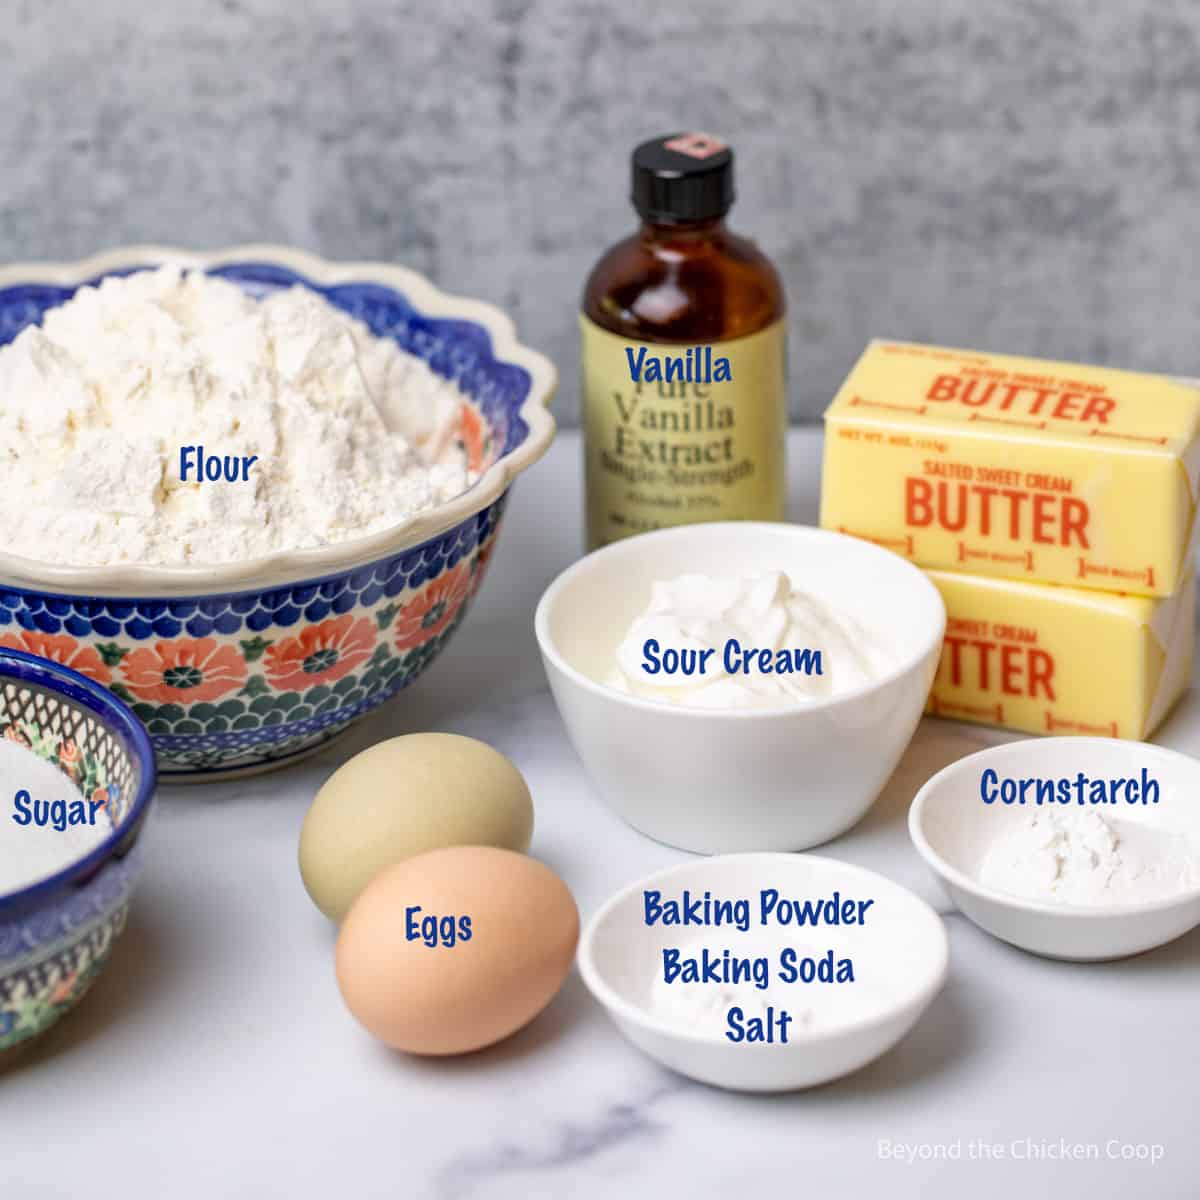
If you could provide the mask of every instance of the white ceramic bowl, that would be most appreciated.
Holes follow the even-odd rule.
[[[866,541],[810,527],[760,523],[723,523],[670,528],[621,541],[587,556],[562,573],[544,593],[535,616],[536,633],[552,691],[573,744],[601,795],[631,825],[660,841],[694,851],[797,850],[815,846],[847,830],[865,814],[897,764],[919,720],[937,664],[945,621],[943,601],[923,573],[901,558]],[[795,585],[830,601],[873,631],[896,636],[896,667],[868,685],[806,706],[720,711],[678,707],[621,693],[601,682],[611,671],[616,648],[634,617],[644,610],[653,582],[689,572],[725,576],[766,569],[786,570]]]
[[[644,1052],[671,1069],[707,1084],[743,1091],[776,1092],[815,1086],[860,1069],[892,1047],[909,1031],[943,985],[948,967],[948,942],[942,920],[927,904],[900,886],[866,869],[813,855],[743,854],[694,860],[639,880],[614,896],[586,924],[577,958],[585,984],[625,1035]],[[828,949],[854,963],[854,983],[775,983],[763,998],[793,1014],[787,1043],[732,1042],[728,1038],[724,1004],[717,1004],[697,1024],[661,1011],[664,946],[694,951],[701,945],[728,948],[733,955],[765,953],[774,967],[785,946],[820,955]],[[647,925],[644,918],[644,890],[658,889],[665,900],[687,889],[694,895],[750,899],[752,933],[727,929]],[[797,900],[818,900],[838,891],[843,899],[874,900],[861,925],[803,927],[757,924],[759,896],[768,887]],[[813,1013],[808,1024],[801,1023],[806,1009]]]
[[[1146,743],[1100,738],[1063,737],[1021,740],[988,748],[955,762],[934,775],[918,792],[909,813],[909,831],[917,850],[940,879],[958,908],[978,926],[1006,942],[1040,955],[1072,961],[1102,961],[1136,954],[1163,944],[1200,925],[1200,885],[1169,899],[1101,908],[1026,899],[980,883],[977,876],[983,857],[996,838],[1017,826],[1030,809],[983,804],[979,794],[981,772],[991,766],[1003,777],[1071,777],[1081,770],[1090,776],[1136,776],[1144,765],[1163,789],[1160,804],[1143,807],[1123,804],[1115,811],[1102,809],[1102,816],[1180,834],[1187,838],[1193,855],[1200,860],[1200,762],[1185,755]]]

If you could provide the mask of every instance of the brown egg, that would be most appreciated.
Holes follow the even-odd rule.
[[[429,851],[382,870],[357,897],[341,927],[336,948],[337,980],[351,1014],[373,1035],[396,1049],[423,1055],[452,1055],[476,1050],[505,1038],[531,1021],[558,992],[570,968],[579,936],[579,912],[565,883],[544,864],[514,851],[481,846],[456,846]]]

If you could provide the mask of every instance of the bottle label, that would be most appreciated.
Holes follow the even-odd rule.
[[[675,344],[648,343],[617,336],[581,316],[583,404],[588,541],[591,548],[641,532],[674,525],[731,520],[783,520],[786,505],[785,442],[787,414],[784,322],[780,321],[746,338],[711,343]]]

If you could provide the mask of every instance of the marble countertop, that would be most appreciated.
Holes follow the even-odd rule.
[[[872,868],[913,889],[945,913],[952,947],[949,983],[908,1038],[869,1068],[818,1090],[773,1098],[728,1094],[673,1076],[626,1043],[574,974],[548,1011],[501,1046],[460,1060],[421,1061],[390,1052],[363,1034],[343,1009],[332,972],[333,931],[309,903],[296,870],[297,832],[314,791],[347,756],[385,737],[420,730],[450,730],[484,739],[511,756],[529,779],[538,815],[532,852],[562,873],[587,918],[611,892],[643,874],[687,857],[627,829],[594,795],[563,732],[544,679],[532,631],[532,609],[545,584],[582,549],[578,437],[563,434],[549,457],[517,486],[489,580],[475,609],[445,654],[421,681],[315,758],[272,776],[195,788],[164,788],[146,835],[146,875],[112,964],[82,1006],[0,1079],[0,1195],[43,1200],[102,1193],[134,1198],[246,1197],[477,1198],[786,1195],[919,1197],[970,1193],[974,1200],[1024,1194],[1193,1196],[1200,1156],[1192,1105],[1199,1066],[1200,932],[1126,963],[1082,967],[1040,960],[993,940],[953,911],[910,845],[903,818],[914,791],[934,770],[1004,734],[928,718],[869,817],[821,851]],[[792,434],[793,517],[815,522],[821,436],[810,429]],[[1200,692],[1191,693],[1155,740],[1181,750],[1200,748]],[[1158,1164],[1109,1160],[1110,1143],[1163,1147]],[[881,1141],[951,1157],[905,1164],[881,1152]],[[1100,1160],[1064,1157],[1063,1145],[1095,1146]]]

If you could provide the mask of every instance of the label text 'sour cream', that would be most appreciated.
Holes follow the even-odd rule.
[[[892,662],[882,640],[817,597],[794,589],[787,575],[777,570],[724,578],[688,574],[653,584],[648,608],[634,620],[616,651],[616,665],[606,682],[618,690],[670,704],[702,708],[760,708],[811,703],[854,688],[880,675]]]

